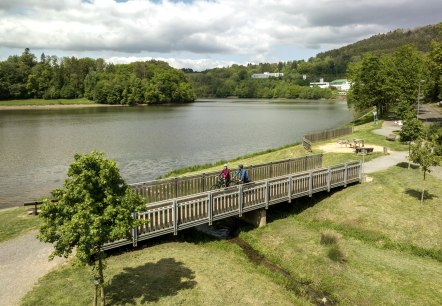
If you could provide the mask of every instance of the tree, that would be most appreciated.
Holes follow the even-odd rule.
[[[439,157],[434,153],[434,143],[424,140],[420,140],[412,145],[411,155],[410,153],[410,159],[415,163],[419,165],[423,173],[423,186],[421,198],[421,205],[423,201],[425,189],[424,185],[427,172],[431,172],[430,167],[438,165],[440,161]]]
[[[140,225],[140,220],[133,218],[132,213],[141,211],[145,205],[142,198],[131,190],[125,183],[115,162],[105,158],[103,153],[94,151],[83,156],[75,154],[75,161],[70,165],[63,188],[52,190],[52,196],[59,201],[53,203],[48,199],[44,199],[40,216],[42,223],[38,237],[42,241],[54,244],[54,249],[49,258],[52,259],[56,256],[68,257],[76,248],[76,256],[80,263],[92,266],[101,294],[102,305],[104,305],[104,278],[103,274],[105,254],[103,250],[103,245],[108,242],[124,238],[131,239],[131,229]]]
[[[409,155],[410,157],[411,147],[411,142],[417,140],[422,134],[423,126],[421,122],[417,119],[415,118],[407,118],[409,119],[405,120],[401,130],[399,134],[401,143],[402,142],[408,142],[409,148]],[[409,165],[410,167],[410,162]]]

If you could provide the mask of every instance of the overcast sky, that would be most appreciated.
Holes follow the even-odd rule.
[[[168,61],[173,67],[199,70],[227,65],[307,59],[322,51],[333,49],[379,33],[384,33],[399,28],[411,28],[442,22],[442,0],[302,0],[188,0],[184,1],[156,0],[0,0],[0,59],[6,59],[9,55],[20,54],[27,47],[38,56],[43,52],[48,55],[104,58],[113,62],[123,63],[154,58]]]

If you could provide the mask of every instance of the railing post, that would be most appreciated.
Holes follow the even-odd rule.
[[[309,174],[309,197],[312,197],[313,189],[313,171],[310,171]]]
[[[205,173],[203,173],[201,177],[201,180],[202,192],[206,191],[205,190]]]
[[[273,168],[273,164],[274,163],[270,162],[269,167],[269,178],[272,178],[273,170],[272,172]]]
[[[175,198],[179,197],[178,196],[178,177],[175,177]]]
[[[209,225],[212,225],[213,217],[213,205],[212,207],[213,201],[213,196],[211,190],[208,195],[208,213]]]
[[[132,229],[133,246],[134,247],[138,246],[137,245],[138,235],[138,229],[139,228],[135,227],[133,228]],[[133,211],[132,216],[135,219],[137,219],[138,215],[135,211],[134,213]]]
[[[176,197],[173,201],[173,219],[174,231],[174,235],[177,235],[178,227],[178,212],[177,205],[177,201]]]
[[[363,162],[361,161],[359,161],[359,182],[362,183],[363,181],[363,174],[364,176],[363,169],[364,171],[363,166]]]
[[[266,179],[265,184],[265,209],[268,209],[269,203],[269,195],[270,197],[269,191],[270,193],[269,187],[269,183],[268,179]]]
[[[239,199],[239,217],[242,217],[243,209],[243,204],[244,206],[243,199],[244,201],[243,192],[243,185],[241,185],[240,184],[238,193]]]
[[[288,162],[288,174],[292,174],[292,160],[294,159],[289,159]]]
[[[344,187],[347,187],[348,169],[348,165],[349,164],[345,163],[344,176]]]
[[[289,175],[288,180],[289,178],[288,183],[288,202],[291,203],[292,195],[292,175]]]
[[[329,165],[327,173],[327,191],[330,192],[331,188],[331,168]]]

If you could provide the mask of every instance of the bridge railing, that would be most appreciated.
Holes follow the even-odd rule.
[[[128,244],[136,245],[139,241],[170,233],[176,234],[180,230],[203,224],[212,224],[213,221],[233,216],[241,216],[246,212],[262,208],[267,208],[271,205],[304,196],[310,196],[314,193],[334,188],[361,181],[361,162],[352,162],[344,164],[294,174],[290,174],[252,182],[248,184],[231,187],[219,190],[205,192],[188,196],[165,200],[149,204],[146,211],[138,214],[134,214],[134,218],[139,218],[145,221],[143,225],[133,230],[133,241],[121,240],[107,244],[104,248],[109,249]]]
[[[196,175],[157,180],[141,183],[131,184],[130,187],[146,198],[147,203],[151,203],[198,193],[210,190],[212,186],[216,183],[217,176],[220,171],[215,171]],[[256,181],[309,170],[322,167],[322,153],[315,155],[310,155],[298,158],[281,160],[273,162],[254,165],[244,166],[248,171],[248,176],[251,181]]]

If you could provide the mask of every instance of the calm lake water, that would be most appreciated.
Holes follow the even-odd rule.
[[[62,185],[68,166],[72,162],[74,153],[85,153],[95,150],[105,151],[107,157],[117,160],[125,180],[129,183],[151,180],[179,167],[216,161],[300,141],[303,134],[313,131],[333,128],[350,121],[352,117],[345,103],[321,101],[275,103],[275,101],[257,100],[210,100],[183,105],[140,107],[117,107],[50,110],[14,110],[0,111],[0,208],[20,205],[25,201],[34,200],[48,194],[53,189]]]

